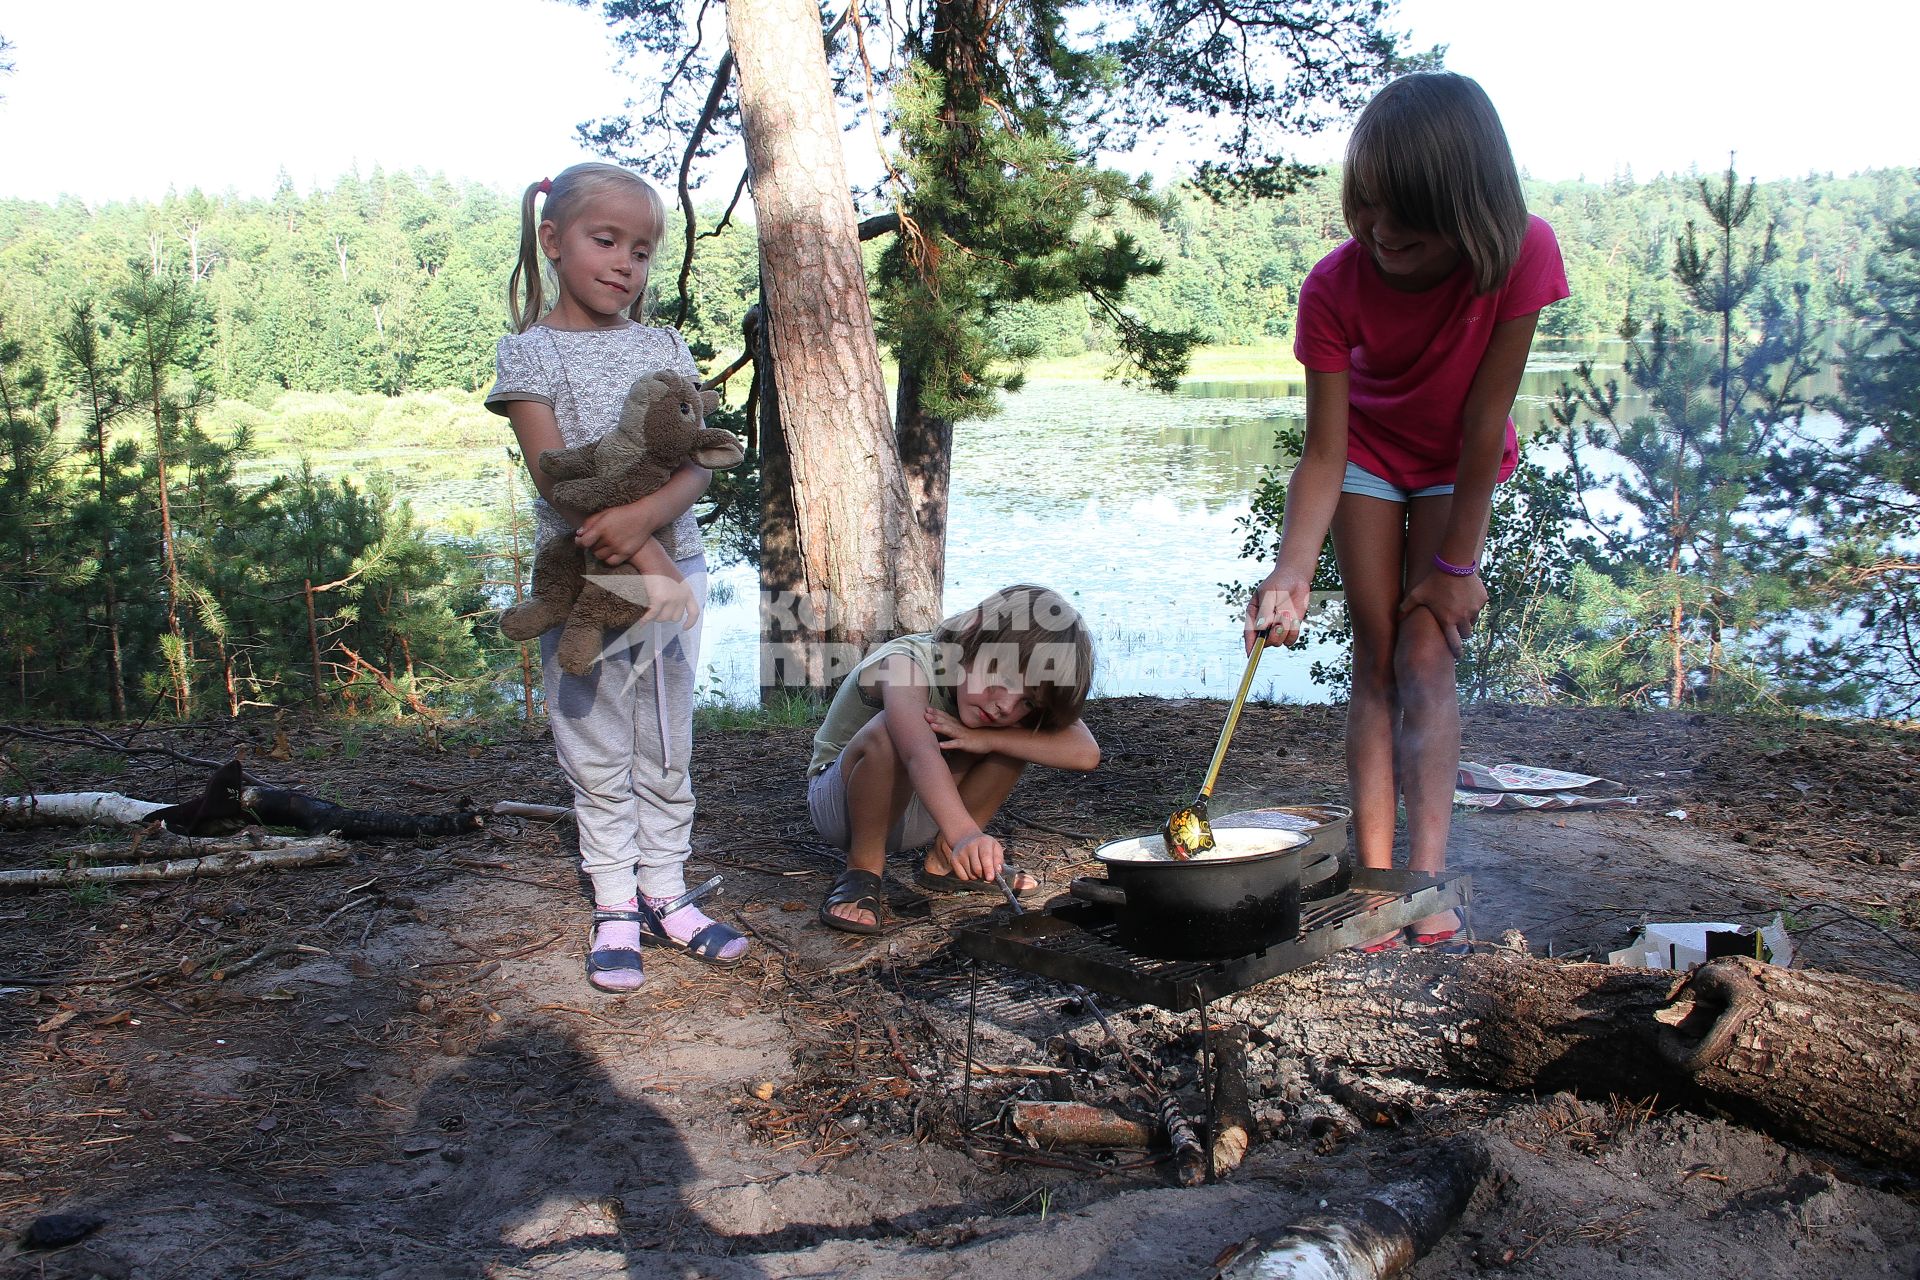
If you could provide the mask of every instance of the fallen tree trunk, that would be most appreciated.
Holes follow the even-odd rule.
[[[305,840],[270,838],[281,842],[270,847],[235,849],[195,858],[156,863],[0,871],[0,889],[31,889],[87,882],[142,882],[231,875],[251,871],[323,864],[346,860],[350,851],[344,842],[331,837]]]
[[[1717,1106],[1786,1136],[1910,1168],[1920,1163],[1920,997],[1909,991],[1832,974],[1781,968],[1745,958],[1731,958],[1701,967],[1657,1016],[1669,1030],[1658,1038],[1663,1055]]]
[[[1393,1181],[1377,1192],[1334,1212],[1293,1223],[1273,1236],[1248,1240],[1216,1274],[1218,1280],[1275,1280],[1281,1277],[1324,1277],[1328,1280],[1380,1280],[1398,1273],[1426,1254],[1462,1214],[1490,1165],[1485,1146],[1471,1139],[1458,1139],[1435,1149],[1410,1176]]]
[[[344,807],[300,792],[246,785],[240,762],[234,759],[214,771],[201,795],[190,801],[172,805],[135,799],[118,793],[94,792],[0,797],[0,827],[134,825],[158,820],[175,833],[186,835],[219,834],[254,824],[295,828],[311,834],[336,832],[348,838],[413,837],[456,835],[483,829],[487,814],[465,806],[441,813],[417,814]],[[570,808],[499,803],[492,812],[554,820],[572,815]]]
[[[1265,1037],[1295,1052],[1374,1071],[1514,1090],[1568,1090],[1592,1097],[1621,1095],[1718,1109],[1772,1133],[1888,1164],[1920,1162],[1920,997],[1906,990],[1838,974],[1780,969],[1743,958],[1718,960],[1693,974],[1558,962],[1503,952],[1463,957],[1410,954],[1384,964],[1349,955],[1273,980],[1230,1005]]]

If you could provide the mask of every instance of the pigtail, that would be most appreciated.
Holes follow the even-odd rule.
[[[522,200],[520,244],[516,264],[510,277],[508,302],[514,333],[525,333],[544,313],[544,263],[539,243],[535,204],[537,197],[550,186],[547,180],[528,185]]]

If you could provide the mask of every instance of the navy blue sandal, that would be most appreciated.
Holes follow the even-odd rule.
[[[642,955],[637,951],[629,948],[594,948],[593,941],[601,924],[613,922],[633,922],[640,925],[644,936],[646,923],[638,911],[595,909],[589,936],[589,949],[586,959],[587,980],[597,989],[618,994],[636,989],[644,979]],[[631,973],[639,976],[631,986],[613,986],[597,980],[596,974]]]
[[[750,952],[743,950],[738,956],[726,957],[722,953],[729,944],[744,939],[739,932],[716,921],[708,924],[684,942],[674,938],[664,928],[663,919],[720,888],[722,877],[716,876],[656,908],[642,895],[637,899],[641,939],[644,945],[662,947],[681,952],[693,958],[717,967],[731,967],[744,961]]]

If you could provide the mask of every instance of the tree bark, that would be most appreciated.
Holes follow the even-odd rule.
[[[1724,959],[1687,974],[1567,963],[1503,953],[1459,958],[1411,955],[1383,964],[1345,955],[1263,985],[1244,1011],[1263,1037],[1304,1058],[1319,1056],[1358,1068],[1515,1090],[1568,1090],[1592,1097],[1619,1095],[1721,1110],[1773,1134],[1886,1164],[1920,1163],[1920,994],[1844,975],[1783,969],[1744,959]]]
[[[772,605],[805,597],[807,586],[800,550],[792,475],[776,390],[779,372],[774,365],[767,332],[764,296],[749,338],[755,355],[754,394],[758,415],[761,478],[760,549],[759,575],[762,607],[759,612],[761,667],[759,680],[761,703],[766,706],[774,695],[792,687],[792,681],[769,664],[768,659],[807,639],[792,612]]]
[[[936,622],[939,601],[922,534],[912,512],[891,427],[818,12],[811,0],[735,0],[727,6],[727,29],[738,72],[740,107],[755,207],[770,350],[777,373],[773,396],[777,400],[792,476],[799,556],[810,608],[795,600],[773,602],[775,609],[789,609],[808,641],[791,674],[820,691],[846,672],[873,642]]]
[[[898,372],[895,436],[915,521],[925,538],[933,582],[944,583],[944,558],[948,521],[954,424],[927,412],[922,402],[922,375],[919,368],[903,361]]]

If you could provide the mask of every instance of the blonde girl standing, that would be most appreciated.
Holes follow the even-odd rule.
[[[1390,867],[1397,799],[1405,798],[1410,870],[1443,871],[1460,749],[1460,725],[1455,666],[1488,595],[1479,575],[1494,486],[1517,465],[1517,442],[1510,414],[1541,308],[1569,294],[1556,240],[1547,223],[1527,213],[1514,161],[1496,111],[1477,82],[1451,72],[1409,74],[1385,87],[1362,113],[1346,151],[1342,206],[1352,237],[1313,268],[1300,292],[1294,352],[1306,370],[1307,422],[1304,453],[1290,481],[1277,564],[1250,599],[1244,634],[1287,644],[1298,635],[1319,550],[1331,530],[1354,637],[1346,757],[1358,858],[1363,867]],[[1416,945],[1448,945],[1462,925],[1449,910],[1415,923],[1405,932]],[[1402,945],[1399,934],[1375,941],[1369,951]]]
[[[640,324],[650,264],[666,223],[661,198],[643,179],[617,166],[588,162],[528,187],[523,197],[520,252],[508,286],[514,332],[498,342],[496,383],[485,404],[510,421],[540,497],[535,505],[540,539],[567,533],[606,566],[634,563],[643,573],[650,607],[634,628],[608,632],[600,661],[584,676],[569,676],[556,662],[558,628],[541,637],[544,687],[558,761],[572,783],[583,870],[593,886],[594,924],[586,966],[589,982],[606,991],[629,991],[642,983],[641,945],[668,946],[715,965],[738,963],[748,948],[741,935],[701,913],[684,881],[694,807],[689,773],[693,695],[707,567],[691,508],[705,491],[711,474],[699,465],[683,464],[663,488],[633,503],[586,516],[551,503],[551,482],[537,464],[541,451],[587,444],[612,428],[628,389],[637,378],[666,368],[698,377],[691,354],[677,330]]]

